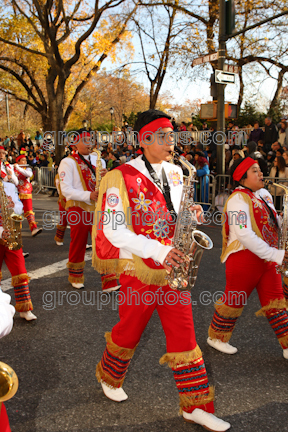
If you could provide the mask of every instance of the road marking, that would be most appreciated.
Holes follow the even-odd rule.
[[[43,267],[31,272],[28,272],[28,276],[29,276],[31,280],[39,279],[60,271],[66,269],[67,259],[60,261],[50,265]],[[9,290],[13,288],[11,285],[11,278],[4,280],[1,283],[1,288],[4,292]],[[92,259],[91,251],[89,254],[89,252],[85,254],[84,261],[88,261]]]

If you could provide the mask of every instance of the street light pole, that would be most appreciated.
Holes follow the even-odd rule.
[[[10,122],[9,107],[8,96],[7,93],[5,96],[6,108],[7,122],[8,130],[10,133]]]
[[[114,109],[112,106],[109,111],[110,111],[111,117],[111,132],[113,128],[113,117]]]
[[[225,85],[217,83],[217,131],[221,133],[218,135],[217,144],[217,174],[225,174],[225,143],[226,139],[223,134],[225,134]],[[226,37],[225,18],[225,0],[220,0],[219,9],[219,38],[218,61],[218,69],[223,71],[225,62],[226,50],[226,45],[225,41]]]

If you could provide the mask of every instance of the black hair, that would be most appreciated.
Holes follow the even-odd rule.
[[[162,111],[153,109],[149,109],[149,110],[143,112],[139,114],[134,125],[134,131],[139,132],[142,128],[150,123],[155,120],[161,118],[166,118],[170,120],[171,118],[170,116]],[[149,137],[150,139],[153,137],[147,136],[146,138],[149,142]]]

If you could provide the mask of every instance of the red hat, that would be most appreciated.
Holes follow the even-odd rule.
[[[21,159],[25,157],[26,159],[26,154],[20,154],[20,155],[16,157],[16,162],[17,162]]]
[[[258,161],[251,158],[252,157],[247,157],[238,165],[233,174],[233,179],[236,181],[240,181],[243,176],[248,170],[250,167],[256,163],[258,163]]]
[[[4,150],[6,149],[2,146],[0,146],[0,150]]]
[[[165,117],[161,117],[156,119],[142,127],[139,132],[139,139],[140,143],[142,141],[149,136],[153,135],[154,133],[160,129],[165,128],[171,128],[173,131],[173,127],[169,119]]]

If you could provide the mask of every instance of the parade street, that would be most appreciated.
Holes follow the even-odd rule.
[[[178,413],[178,394],[171,370],[166,366],[161,366],[158,361],[166,351],[165,338],[158,315],[154,313],[141,339],[131,363],[123,386],[129,397],[127,401],[118,404],[105,397],[95,377],[95,369],[105,348],[104,332],[111,330],[118,320],[118,312],[115,305],[115,295],[109,294],[109,305],[106,297],[101,297],[101,277],[91,266],[91,250],[86,252],[85,281],[85,290],[75,290],[68,281],[68,270],[65,264],[68,260],[70,229],[66,230],[63,247],[56,246],[54,239],[56,229],[43,231],[39,236],[32,239],[26,219],[23,224],[23,250],[31,254],[26,260],[27,273],[31,276],[30,288],[34,311],[38,319],[30,323],[20,318],[17,311],[14,318],[14,326],[10,334],[1,340],[0,360],[10,365],[19,377],[19,390],[6,404],[12,432],[113,432],[148,431],[199,432],[203,430],[201,426],[185,423]],[[230,343],[238,348],[238,353],[234,355],[220,353],[207,345],[207,332],[214,312],[213,295],[225,289],[225,267],[220,261],[222,243],[220,226],[208,226],[203,229],[212,239],[215,245],[211,252],[204,252],[196,285],[192,293],[194,321],[197,341],[203,353],[210,384],[215,386],[215,415],[231,423],[233,432],[288,432],[288,392],[287,381],[288,361],[283,358],[283,352],[266,318],[254,316],[261,307],[255,290],[236,326]],[[42,219],[43,212],[58,210],[57,199],[40,193],[32,198],[38,226],[43,226]],[[15,304],[14,295],[9,283],[10,274],[3,263],[2,289],[12,296],[11,304]]]

